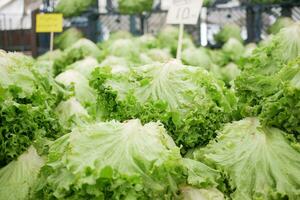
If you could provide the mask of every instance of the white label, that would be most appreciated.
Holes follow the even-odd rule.
[[[202,5],[203,0],[173,0],[173,3],[170,8],[168,12],[167,19],[167,23],[170,24],[195,24],[197,23],[200,12]]]

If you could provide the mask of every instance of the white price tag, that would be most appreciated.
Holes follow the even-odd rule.
[[[202,6],[203,0],[173,0],[173,3],[170,8],[168,12],[167,19],[167,23],[170,24],[195,24],[197,23],[200,12]]]

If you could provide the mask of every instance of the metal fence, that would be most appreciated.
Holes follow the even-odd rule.
[[[0,13],[0,48],[3,49],[10,51],[28,51],[30,50],[31,42],[31,20],[30,16],[26,16],[15,14],[6,14]]]

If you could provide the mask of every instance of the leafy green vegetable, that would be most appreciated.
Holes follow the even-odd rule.
[[[65,18],[66,17],[69,17],[78,16],[89,8],[92,4],[96,2],[95,0],[59,0],[59,1],[55,8],[55,11],[63,14]]]
[[[130,65],[134,65],[132,64],[130,64],[125,58],[113,56],[108,56],[107,58],[100,63],[100,67],[110,67],[112,73],[124,73],[129,72]]]
[[[52,51],[49,51],[45,53],[37,58],[38,61],[51,61],[56,59],[60,57],[62,53],[63,52],[59,49],[56,49]]]
[[[241,42],[234,38],[231,38],[223,45],[222,50],[224,52],[224,56],[225,56],[229,59],[227,60],[235,61],[235,62],[239,61],[241,57],[242,57],[245,50],[243,44]]]
[[[89,40],[84,38],[82,38],[75,43],[71,46],[64,50],[62,55],[59,58],[55,59],[54,66],[55,71],[55,75],[57,75],[65,70],[66,67],[71,64],[79,60],[81,60],[89,56],[96,58],[101,55],[100,49],[98,48],[96,44]]]
[[[215,141],[213,141],[206,147],[195,153],[195,157],[204,157],[210,164],[224,173],[233,192],[230,196],[234,200],[238,200],[242,199],[247,200],[270,199],[288,199],[295,200],[299,198],[300,192],[300,153],[291,147],[289,143],[284,137],[285,133],[278,129],[274,128],[261,126],[257,118],[246,118],[246,119],[228,124],[224,128],[219,134]]]
[[[216,0],[204,0],[203,2],[203,6],[204,6],[208,7],[213,5],[215,1]]]
[[[188,186],[189,187],[185,187],[181,188],[182,195],[182,199],[185,200],[225,200],[224,196],[221,192],[214,188],[204,189],[200,189]]]
[[[55,37],[54,41],[54,45],[55,47],[63,50],[71,46],[80,39],[83,38],[83,35],[78,29],[74,28],[70,28],[66,30],[63,33],[58,36]]]
[[[76,98],[73,97],[65,101],[60,102],[60,104],[56,107],[55,111],[59,117],[60,123],[66,127],[72,127],[78,125],[80,125],[86,121],[90,121],[90,117],[87,111],[76,99]]]
[[[70,133],[60,138],[51,145],[47,163],[43,170],[40,182],[41,187],[37,188],[37,198],[42,199],[54,198],[59,199],[162,199],[171,199],[177,196],[178,186],[182,184],[189,184],[199,187],[215,187],[217,183],[214,181],[219,179],[218,172],[199,162],[182,158],[177,147],[160,124],[151,122],[143,126],[140,121],[135,119],[122,123],[114,121],[89,124],[84,127],[76,128]]]
[[[246,58],[250,57],[254,51],[257,47],[258,46],[254,43],[249,43],[245,46],[245,50],[243,54],[243,57]]]
[[[225,66],[226,67],[221,68],[221,70],[222,80],[227,84],[233,84],[233,82],[236,78],[237,77],[238,77],[241,72],[241,71],[237,65],[233,63],[230,63]]]
[[[18,159],[11,162],[4,167],[0,169],[0,199],[5,200],[21,200],[28,199],[31,188],[35,185],[40,170],[44,163],[43,159],[38,155],[34,147],[30,146],[28,150],[18,157]]]
[[[275,75],[290,61],[296,58],[300,55],[300,23],[295,23],[295,24],[281,30],[278,34],[273,37],[271,41],[255,50],[251,57],[247,58],[242,66],[243,70],[240,76],[236,79],[235,84],[240,99],[241,113],[245,116],[257,116],[261,111],[261,107],[265,98],[274,94],[279,90],[280,80]]]
[[[155,48],[148,50],[146,53],[146,54],[152,61],[153,62],[166,62],[172,59],[172,57],[170,53],[167,49],[162,49]]]
[[[300,123],[298,119],[300,118],[300,107],[298,102],[300,101],[300,89],[299,85],[300,79],[300,57],[299,58],[291,62],[286,66],[281,69],[273,78],[279,82],[277,90],[272,95],[265,97],[262,103],[262,108],[261,112],[259,116],[263,124],[271,125],[282,129],[288,132],[293,134],[300,139]]]
[[[289,26],[293,24],[294,22],[291,18],[287,17],[281,17],[277,19],[274,24],[271,24],[273,25],[269,27],[268,32],[270,34],[277,34],[281,29]]]
[[[169,49],[170,53],[174,56],[176,56],[177,47],[179,32],[178,28],[177,28],[173,26],[167,26],[159,32],[157,37],[158,39],[160,49],[161,48],[166,49],[164,48]],[[191,39],[186,33],[184,33],[183,44],[182,43],[183,49],[187,48],[191,48],[194,47],[193,41]]]
[[[209,70],[210,66],[211,68],[212,62],[209,56],[205,50],[204,48],[186,48],[188,49],[184,49],[182,53],[182,62],[188,65],[202,67],[208,70]]]
[[[156,48],[158,45],[157,37],[156,39],[153,35],[148,34],[144,34],[146,35],[143,35],[139,37],[137,37],[135,43],[136,41],[137,46],[138,46],[143,49],[145,49]]]
[[[153,4],[153,0],[118,0],[119,8],[120,13],[130,14],[143,13],[141,12],[151,11]]]
[[[64,129],[60,125],[53,109],[62,98],[64,94],[64,92],[54,81],[51,77],[44,76],[36,70],[33,59],[24,55],[15,53],[8,53],[0,52],[0,61],[1,65],[0,70],[0,126],[0,166],[4,166],[24,152],[34,141],[37,138],[45,136],[51,138],[55,138],[64,133]]]
[[[70,69],[58,75],[55,79],[58,82],[62,84],[66,87],[73,87],[74,93],[74,95],[79,102],[83,105],[87,107],[92,105],[95,103],[96,99],[96,94],[94,90],[89,86],[89,83],[87,79],[77,71]]]
[[[218,33],[214,35],[214,40],[218,43],[223,44],[227,42],[230,38],[233,38],[239,41],[240,42],[244,41],[243,40],[241,36],[241,31],[240,27],[234,24],[226,24]]]
[[[174,60],[167,63],[156,63],[139,67],[131,71],[130,74],[111,74],[107,68],[100,68],[94,71],[91,82],[93,87],[98,91],[98,105],[100,109],[105,111],[108,119],[114,119],[125,120],[133,118],[139,118],[144,122],[156,121],[159,120],[163,122],[169,132],[177,143],[186,147],[193,147],[199,144],[206,144],[214,135],[214,131],[220,128],[221,124],[230,120],[232,113],[235,108],[235,98],[233,94],[225,88],[223,83],[217,80],[205,70],[198,68],[182,65]]]
[[[93,70],[97,67],[98,63],[96,59],[92,57],[87,57],[82,60],[77,61],[74,63],[66,67],[68,68],[65,69],[72,69],[79,72],[79,73],[83,75],[87,78],[89,78]]]

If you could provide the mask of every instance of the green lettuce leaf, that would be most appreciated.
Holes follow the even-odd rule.
[[[230,38],[234,38],[239,41],[242,42],[243,40],[241,36],[241,31],[240,27],[234,24],[226,24],[218,33],[214,35],[214,40],[218,43],[223,44],[227,42]]]
[[[214,131],[221,127],[222,123],[226,122],[232,118],[232,114],[235,109],[235,98],[233,94],[224,87],[224,83],[217,80],[204,69],[183,65],[174,60],[167,63],[156,63],[139,67],[126,74],[111,74],[108,69],[100,68],[94,71],[91,84],[98,92],[97,105],[107,114],[106,118],[111,119],[125,120],[135,118],[140,118],[143,122],[147,122],[161,120],[177,143],[186,147],[193,147],[199,144],[206,144],[214,135]]]
[[[96,100],[96,94],[94,90],[89,85],[89,83],[87,79],[77,71],[70,69],[58,75],[55,79],[58,82],[69,88],[73,87],[74,93],[74,95],[76,98],[82,105],[86,107],[90,106],[94,104]]]
[[[296,60],[292,61],[287,65],[282,68],[273,78],[279,81],[278,91],[272,95],[265,97],[262,103],[262,108],[261,112],[259,116],[263,124],[274,126],[284,130],[295,135],[300,140],[300,124],[299,120],[300,114],[300,107],[299,103],[300,97],[300,56]]]
[[[193,66],[202,67],[208,70],[211,68],[212,64],[210,57],[204,48],[187,48],[182,51],[182,60],[184,64]]]
[[[59,58],[55,59],[54,63],[55,75],[57,75],[65,70],[67,66],[75,62],[83,59],[90,56],[96,58],[101,55],[101,52],[97,45],[87,39],[84,38],[80,39],[75,43],[64,50],[62,55]]]
[[[279,88],[281,83],[275,75],[289,62],[297,58],[300,54],[300,23],[296,23],[283,29],[271,39],[271,41],[261,46],[254,51],[249,59],[246,59],[241,66],[243,70],[240,76],[236,78],[235,84],[240,101],[240,109],[243,116],[257,116],[261,111],[263,102],[265,98],[274,94],[279,91]]]
[[[44,164],[44,160],[38,155],[34,147],[30,146],[28,150],[18,157],[17,160],[11,162],[4,167],[0,169],[0,199],[5,200],[23,200],[28,199],[31,188],[35,185],[39,172],[41,168]]]
[[[54,41],[54,45],[55,47],[63,50],[67,48],[75,43],[80,39],[83,38],[83,34],[78,29],[74,28],[69,28],[59,35],[55,37]]]
[[[90,76],[93,70],[97,67],[98,63],[96,59],[92,57],[87,57],[82,60],[77,61],[74,63],[68,66],[67,66],[66,70],[71,69],[78,71],[81,74],[85,76],[87,79],[91,77]]]
[[[66,17],[69,17],[78,16],[89,8],[92,4],[96,2],[95,0],[59,0],[58,3],[55,8],[55,11],[63,14],[65,18]]]
[[[300,153],[292,147],[286,138],[284,132],[276,128],[261,126],[257,118],[245,118],[243,120],[227,124],[219,134],[217,138],[206,147],[194,153],[196,158],[201,159],[205,158],[209,164],[217,169],[221,170],[228,181],[232,194],[230,195],[233,200],[238,200],[242,199],[247,200],[276,199],[286,199],[295,200],[299,198],[300,192]]]
[[[24,152],[34,141],[38,137],[56,138],[65,132],[64,131],[63,127],[59,124],[58,119],[53,110],[65,95],[65,91],[50,77],[47,74],[43,75],[39,72],[32,58],[26,56],[21,54],[13,53],[8,53],[0,52],[0,59],[1,66],[0,71],[0,92],[1,93],[0,102],[0,166],[4,166]]]
[[[48,198],[67,199],[159,199],[163,198],[170,199],[177,196],[178,189],[179,184],[189,184],[199,187],[203,186],[214,187],[219,177],[218,172],[210,168],[199,162],[187,159],[183,160],[181,156],[178,148],[162,126],[158,123],[149,123],[144,125],[138,120],[130,120],[123,123],[114,121],[91,124],[82,127],[76,128],[70,133],[60,138],[51,145],[47,163],[43,169],[40,181],[41,187],[37,188],[36,197],[42,199]]]
[[[74,126],[79,125],[85,122],[90,120],[90,117],[87,110],[73,97],[71,97],[71,98],[65,101],[60,102],[56,108],[55,107],[55,112],[56,112],[60,121],[60,123],[66,127],[70,127],[71,128]]]
[[[188,186],[190,187],[182,187],[181,189],[182,195],[182,199],[185,200],[225,200],[224,196],[221,192],[214,188],[204,189],[200,189],[192,187]]]
[[[153,4],[153,0],[118,0],[119,7],[119,11],[122,13],[128,14],[132,14],[141,13],[147,11],[151,11]]]

